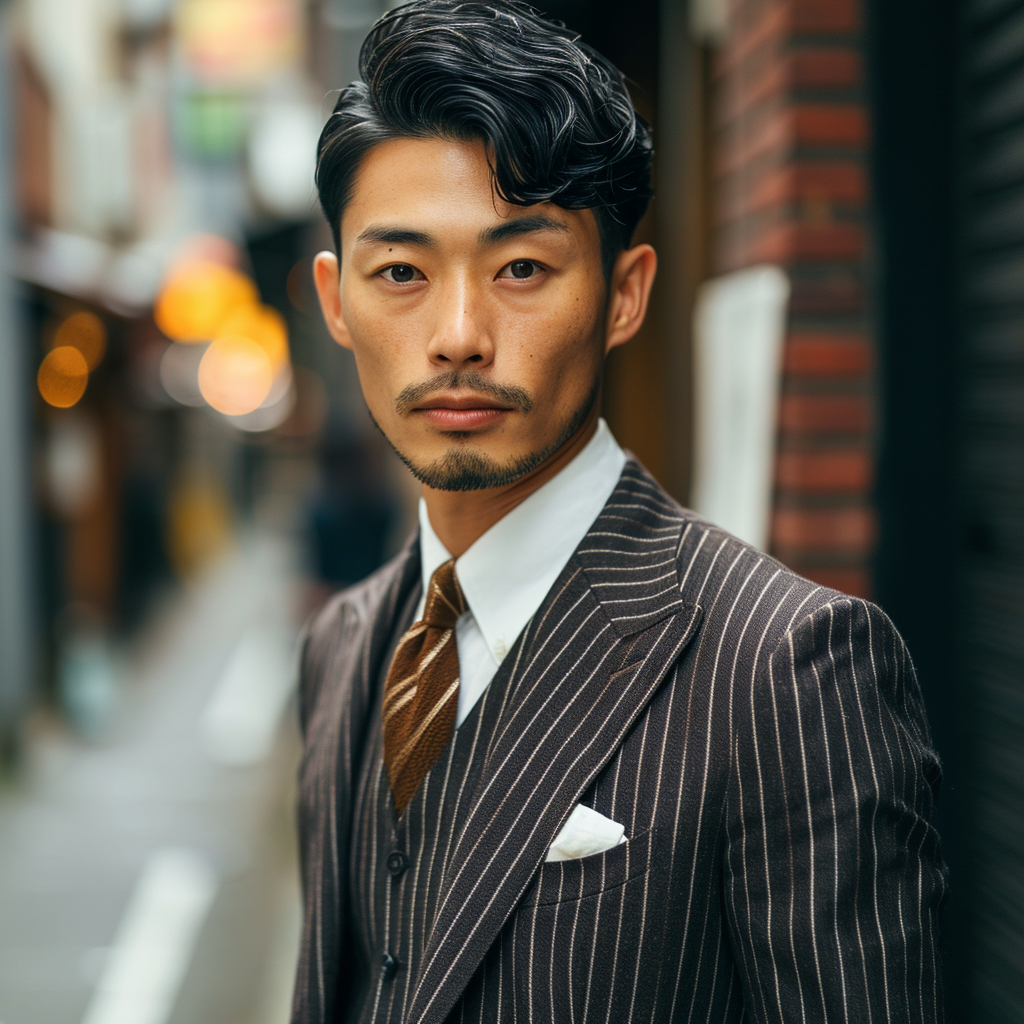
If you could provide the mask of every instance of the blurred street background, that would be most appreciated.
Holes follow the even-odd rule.
[[[360,579],[398,548],[414,522],[415,486],[369,423],[350,358],[325,333],[312,289],[311,257],[331,241],[314,202],[314,144],[340,87],[356,77],[358,46],[386,0],[0,0],[0,787],[0,1024],[283,1024],[287,1019],[299,917],[291,803],[300,744],[294,720],[295,641],[303,621],[333,590]],[[625,71],[638,108],[655,126],[657,197],[639,232],[661,255],[653,311],[641,335],[611,356],[603,411],[613,430],[675,496],[815,581],[879,601],[905,636],[918,668],[946,777],[938,823],[953,876],[945,939],[950,1022],[1024,1021],[1024,0],[539,0],[539,8],[572,26]]]

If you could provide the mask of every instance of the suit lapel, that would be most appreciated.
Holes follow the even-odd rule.
[[[607,505],[565,568],[520,642],[508,709],[496,733],[468,820],[446,877],[408,1021],[418,1024],[437,1024],[445,1018],[532,879],[554,837],[588,785],[608,761],[698,627],[700,608],[682,601],[676,563],[683,518],[637,463],[631,461]]]
[[[374,690],[398,620],[417,593],[420,562],[416,534],[396,559],[346,598],[341,608],[333,611],[338,625],[312,629],[303,671],[317,686],[306,726],[305,754],[301,770],[300,828],[306,908],[295,1000],[295,1019],[324,1023],[335,1020],[338,1003],[339,966],[350,953],[342,949],[348,880],[348,860],[353,794],[374,701]]]

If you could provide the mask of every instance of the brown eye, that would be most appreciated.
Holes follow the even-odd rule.
[[[516,260],[511,263],[509,267],[512,277],[519,279],[523,279],[531,277],[534,273],[536,269],[536,264],[528,260]]]
[[[385,278],[396,283],[408,283],[414,280],[417,272],[413,266],[406,264],[394,264],[383,271]]]

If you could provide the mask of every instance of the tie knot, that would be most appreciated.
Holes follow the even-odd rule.
[[[454,558],[439,566],[432,575],[428,589],[423,616],[423,620],[433,627],[443,629],[453,629],[458,618],[466,611],[467,605],[456,575]]]

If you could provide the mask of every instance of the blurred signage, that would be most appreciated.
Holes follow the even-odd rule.
[[[750,268],[709,281],[701,289],[695,311],[694,335],[696,440],[693,506],[700,514],[762,551],[768,544],[782,347],[790,287],[788,278],[780,268],[766,265]]]
[[[302,10],[297,0],[184,0],[177,9],[175,28],[183,59],[191,76],[204,86],[225,88],[246,88],[260,85],[294,66],[302,52]]]

